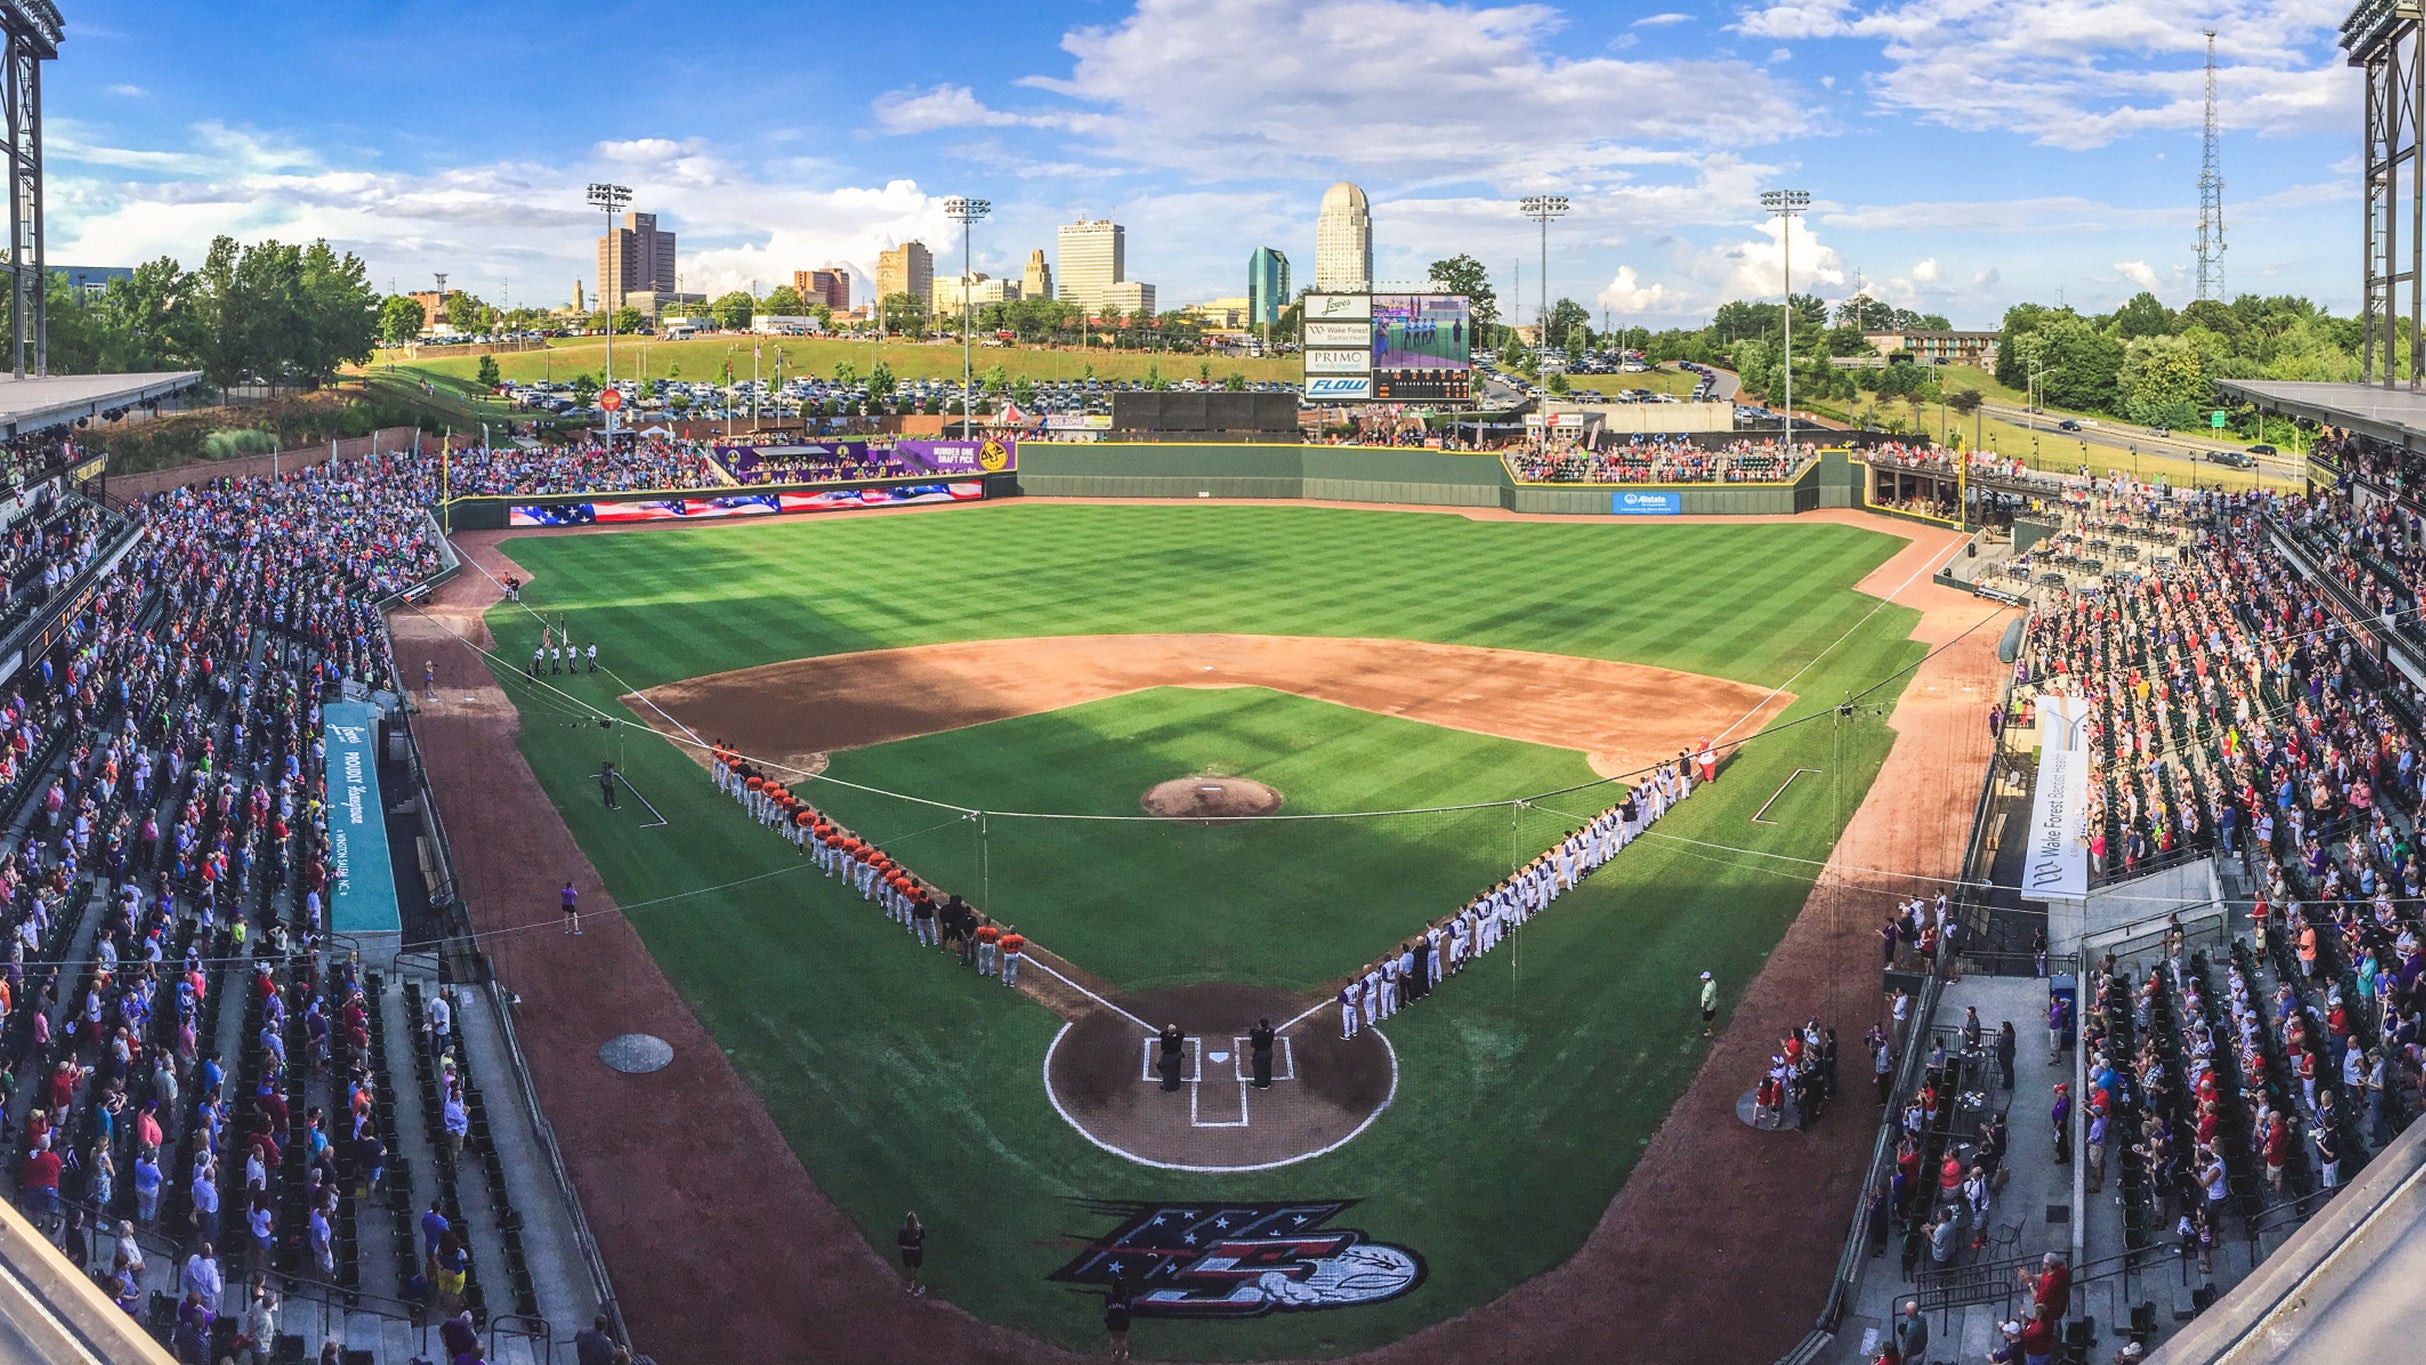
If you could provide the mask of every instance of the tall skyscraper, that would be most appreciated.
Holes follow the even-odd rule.
[[[597,240],[600,309],[611,312],[623,306],[627,294],[640,292],[673,291],[677,288],[676,234],[658,229],[655,213],[627,212],[624,223]]]
[[[1318,290],[1368,291],[1372,286],[1372,224],[1368,199],[1362,189],[1344,180],[1329,188],[1323,197],[1317,223],[1315,286]]]
[[[1108,220],[1088,220],[1082,217],[1079,222],[1058,228],[1058,296],[1076,304],[1091,315],[1100,309],[1110,286],[1125,279],[1125,228]]]
[[[1050,299],[1054,297],[1054,278],[1052,268],[1047,264],[1044,251],[1038,247],[1032,251],[1027,263],[1020,288],[1021,297],[1029,298]]]
[[[835,313],[846,313],[850,306],[850,278],[848,272],[839,268],[794,271],[793,287],[804,303],[823,303]]]
[[[1259,247],[1252,253],[1249,264],[1247,325],[1251,327],[1267,326],[1276,322],[1280,312],[1288,306],[1291,298],[1290,264],[1285,254],[1273,248]]]
[[[933,296],[933,261],[931,253],[921,242],[914,240],[881,252],[878,264],[876,305],[895,294],[908,293],[924,303]]]

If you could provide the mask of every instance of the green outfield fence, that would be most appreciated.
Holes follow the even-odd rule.
[[[1302,500],[1501,509],[1524,513],[1589,516],[1614,516],[1617,498],[1644,495],[1667,515],[1773,515],[1862,506],[1866,469],[1841,449],[1822,450],[1792,481],[1770,484],[1555,484],[1518,482],[1497,454],[1350,446],[1144,442],[1065,443],[1021,442],[1017,471],[983,476],[988,500],[1023,495],[1044,497]],[[512,504],[568,500],[519,496],[458,497],[447,504],[442,517],[450,530],[503,529]],[[642,490],[580,495],[578,500],[599,503],[714,496],[721,490]],[[752,486],[750,493],[803,492],[937,481],[933,476],[806,485]]]

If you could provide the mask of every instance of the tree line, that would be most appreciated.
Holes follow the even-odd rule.
[[[308,388],[327,383],[342,366],[369,360],[378,334],[379,294],[369,285],[363,261],[318,239],[306,247],[269,240],[248,244],[220,235],[194,271],[165,255],[96,290],[78,290],[60,273],[51,274],[47,295],[49,368],[55,373],[110,373],[197,369],[214,389],[251,384]],[[9,305],[0,295],[0,316]]]

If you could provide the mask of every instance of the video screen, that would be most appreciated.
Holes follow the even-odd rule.
[[[1472,330],[1467,297],[1453,295],[1374,295],[1372,299],[1374,371],[1421,369],[1468,369],[1470,362]]]

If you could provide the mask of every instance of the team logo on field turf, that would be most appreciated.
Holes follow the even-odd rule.
[[[1120,1201],[1084,1201],[1080,1207],[1122,1220],[1110,1233],[1085,1241],[1085,1250],[1048,1278],[1056,1282],[1107,1289],[1119,1282],[1129,1286],[1134,1316],[1247,1319],[1281,1311],[1337,1308],[1386,1301],[1416,1288],[1426,1275],[1422,1258],[1406,1248],[1371,1241],[1360,1231],[1325,1226],[1355,1201],[1166,1204]]]

